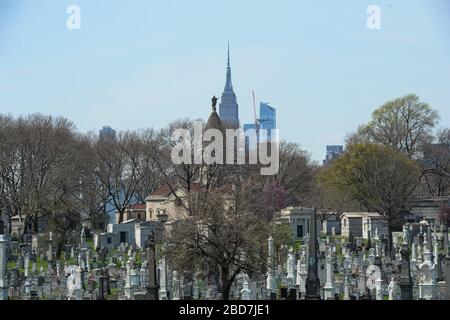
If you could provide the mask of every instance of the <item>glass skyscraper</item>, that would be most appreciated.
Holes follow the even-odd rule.
[[[244,124],[243,128],[245,135],[247,139],[247,147],[254,148],[258,142],[265,142],[274,141],[276,138],[273,131],[276,129],[276,109],[268,104],[261,102],[259,112],[259,119],[254,123]],[[254,137],[251,136],[250,130],[256,131],[260,132],[256,142]]]
[[[260,105],[259,125],[259,129],[262,129],[267,130],[267,134],[266,134],[262,131],[260,135],[261,141],[262,142],[268,141],[272,141],[275,138],[272,133],[273,130],[276,129],[276,109],[268,104],[269,103],[265,103],[261,102]]]
[[[104,126],[99,132],[99,139],[103,141],[108,141],[112,142],[116,140],[116,131],[109,126]]]
[[[344,151],[344,149],[343,145],[327,145],[326,148],[326,157],[324,161],[323,159],[323,165],[328,165],[333,160],[340,156]]]

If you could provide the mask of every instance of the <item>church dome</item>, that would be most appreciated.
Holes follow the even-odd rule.
[[[216,101],[218,100],[214,100],[215,96],[213,99],[212,111],[209,117],[205,127],[205,130],[212,129],[217,129],[221,131],[223,131],[223,126],[219,116],[216,111]]]

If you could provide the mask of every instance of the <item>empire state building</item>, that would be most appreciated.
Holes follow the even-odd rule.
[[[232,128],[236,129],[239,128],[239,124],[238,105],[236,95],[233,90],[231,75],[230,56],[229,43],[228,46],[228,57],[226,75],[226,81],[224,91],[221,97],[221,101],[219,105],[219,116],[224,127],[227,128]]]

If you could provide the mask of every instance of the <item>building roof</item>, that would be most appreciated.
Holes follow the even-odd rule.
[[[171,192],[171,191],[170,187],[166,184],[161,186],[160,187],[150,194],[150,196],[166,196],[170,194]]]
[[[146,204],[133,204],[135,205],[131,205],[126,208],[126,209],[137,210],[145,210],[146,208]]]
[[[381,215],[377,212],[345,212],[340,216],[343,217],[355,218],[372,217],[381,217]]]
[[[172,189],[166,184],[164,184],[157,189],[148,196],[155,197],[165,197],[169,196],[172,192]],[[191,192],[196,192],[203,191],[204,187],[199,183],[191,183],[190,188]],[[183,189],[178,186],[173,186],[174,191],[181,189]]]
[[[209,117],[205,127],[205,130],[212,129],[217,129],[221,131],[223,131],[223,126],[219,116],[217,113],[215,108],[213,106],[213,109]]]
[[[309,215],[314,214],[315,209],[314,208],[300,207],[288,207],[284,209],[282,209],[280,210],[279,215],[281,216],[285,216],[295,214],[307,214]]]

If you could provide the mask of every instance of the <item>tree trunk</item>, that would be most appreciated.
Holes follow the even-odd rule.
[[[222,300],[227,301],[229,300],[230,290],[231,290],[232,282],[230,279],[226,279],[222,278]]]
[[[124,213],[125,209],[121,209],[120,211],[119,209],[119,218],[118,222],[119,224],[123,222]]]
[[[388,251],[389,257],[393,258],[391,259],[395,258],[395,254],[392,249],[393,249],[393,238],[392,225],[390,221],[388,223]]]
[[[32,232],[38,233],[39,229],[38,231],[38,216],[36,215],[35,214],[32,218]]]

